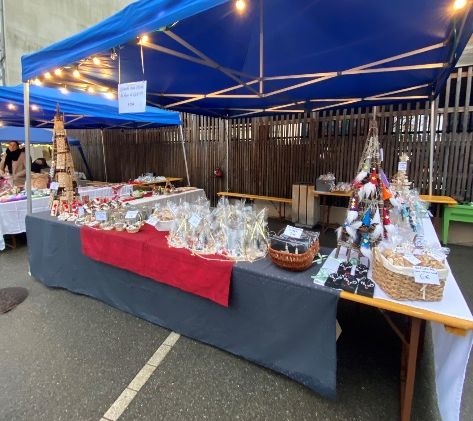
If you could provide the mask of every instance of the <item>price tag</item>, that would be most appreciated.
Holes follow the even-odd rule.
[[[158,224],[159,220],[154,216],[150,216],[146,222],[148,224],[154,227]]]
[[[59,188],[59,182],[51,182],[50,185],[50,190],[56,190],[56,192]]]
[[[413,269],[414,273],[415,283],[426,284],[440,285],[438,273],[434,268],[428,267],[415,266]]]
[[[138,215],[138,211],[136,210],[132,211],[127,211],[126,216],[125,214],[125,219],[135,219]]]
[[[419,265],[417,264],[421,263],[421,260],[420,260],[413,255],[415,254],[406,254],[402,257],[414,265]]]
[[[423,254],[423,250],[421,249],[415,248],[417,249],[414,249],[412,254],[415,255],[421,255]]]
[[[303,229],[302,228],[298,228],[291,226],[288,225],[285,229],[283,234],[289,237],[299,239],[301,238],[303,231]]]
[[[95,214],[95,218],[97,221],[104,222],[108,220],[108,216],[106,211],[97,211]]]
[[[407,162],[403,161],[400,161],[398,164],[398,171],[407,171]]]
[[[83,207],[82,206],[78,208],[78,215],[79,217],[83,217],[85,213],[85,211]]]
[[[202,220],[202,218],[195,214],[189,218],[189,223],[193,228],[197,228],[201,222]]]
[[[425,240],[423,235],[420,235],[418,234],[415,239],[415,246],[417,247],[421,247],[425,244]]]
[[[429,253],[431,254],[430,255],[436,260],[440,262],[443,262],[445,259],[445,255],[443,253],[434,251]]]

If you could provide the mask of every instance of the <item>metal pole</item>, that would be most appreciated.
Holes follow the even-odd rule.
[[[180,134],[182,147],[185,165],[187,180],[187,185],[189,186],[191,185],[190,180],[188,166],[187,157],[186,153],[184,137],[183,132],[182,124],[179,125],[179,130]],[[181,116],[181,120],[183,123],[182,114]]]
[[[264,6],[263,1],[265,0],[260,0],[260,24],[259,41],[260,45],[259,54],[260,69],[259,74],[260,81],[259,82],[259,94],[262,95],[263,93],[263,86],[264,64]]]
[[[29,82],[23,82],[24,94],[24,118],[25,140],[25,155],[26,177],[27,206],[27,213],[28,215],[32,214],[32,203],[31,180],[31,167],[30,144],[30,99],[29,95],[30,91],[30,87]]]
[[[225,130],[226,150],[226,178],[225,176],[226,182],[226,190],[228,193],[229,189],[229,180],[230,176],[229,169],[229,141],[230,135],[229,131],[230,127],[230,120],[227,118],[225,121]]]
[[[434,153],[435,133],[435,129],[436,125],[435,122],[436,118],[435,101],[433,98],[431,101],[430,130],[430,142],[429,165],[429,195],[432,195],[433,189],[433,163]]]
[[[107,168],[105,151],[104,144],[104,140],[103,129],[100,130],[101,134],[101,139],[103,155],[103,159],[105,174],[105,181],[108,182],[108,173]]]

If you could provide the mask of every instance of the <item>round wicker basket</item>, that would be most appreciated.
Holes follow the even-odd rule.
[[[419,284],[414,281],[414,276],[410,276],[406,274],[397,273],[391,270],[384,265],[381,257],[381,253],[375,247],[373,250],[373,279],[384,292],[391,297],[398,300],[440,301],[443,296],[443,292],[445,284],[445,279],[440,279],[440,285]]]
[[[294,271],[303,271],[309,268],[312,264],[315,257],[318,253],[320,249],[319,241],[315,241],[312,245],[305,253],[297,254],[276,250],[270,247],[269,248],[269,254],[273,263],[282,268],[287,270]]]

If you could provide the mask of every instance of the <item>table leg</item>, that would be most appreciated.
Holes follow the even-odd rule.
[[[421,330],[422,320],[417,318],[411,318],[410,327],[409,340],[408,345],[403,345],[403,350],[401,358],[401,421],[409,421],[411,416],[412,404],[413,399],[416,370],[418,355]]]
[[[450,209],[445,207],[443,215],[442,228],[442,241],[444,245],[448,245],[448,236],[450,217]]]

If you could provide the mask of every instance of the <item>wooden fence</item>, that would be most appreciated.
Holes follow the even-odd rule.
[[[290,197],[292,184],[302,182],[314,183],[319,174],[334,172],[338,181],[349,181],[354,177],[366,137],[371,113],[369,108],[352,108],[349,109],[325,111],[308,115],[296,115],[226,120],[194,115],[184,115],[184,135],[192,185],[203,187],[209,198],[214,199],[218,191],[225,190],[227,181],[229,191],[284,197]],[[103,130],[103,147],[101,133],[97,131],[70,132],[80,139],[95,178],[112,181],[121,181],[133,178],[145,172],[154,172],[161,175],[186,177],[181,142],[176,128],[142,130]],[[471,90],[473,67],[457,69],[449,78],[443,92],[436,101],[436,126],[434,156],[434,176],[433,193],[453,196],[462,201],[473,201],[473,108]],[[422,193],[428,192],[429,172],[430,123],[430,105],[428,101],[407,104],[396,104],[377,107],[380,142],[384,152],[384,169],[389,177],[396,173],[399,154],[406,152],[410,157],[408,175]],[[213,174],[215,167],[221,167],[225,174],[223,178],[216,178]],[[228,169],[226,166],[227,136],[228,140]],[[105,172],[103,150],[106,158],[107,178]]]

